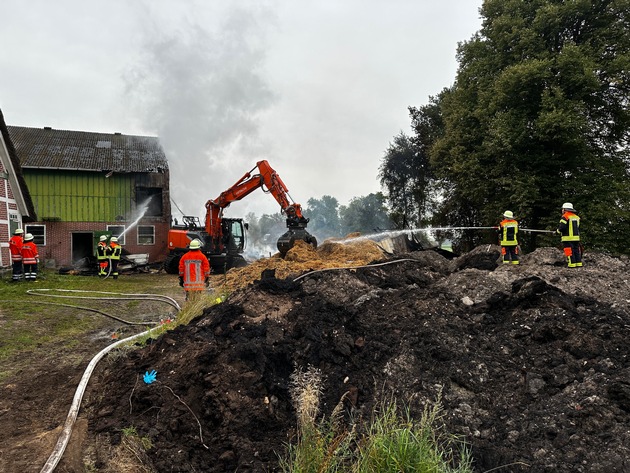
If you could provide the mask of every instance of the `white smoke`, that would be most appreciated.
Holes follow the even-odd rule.
[[[257,134],[260,116],[276,99],[263,77],[264,70],[266,32],[273,21],[270,11],[264,7],[239,8],[237,1],[222,10],[203,9],[203,3],[196,3],[198,10],[190,12],[188,17],[179,22],[177,30],[167,31],[162,28],[167,22],[156,19],[150,25],[142,55],[134,66],[126,72],[127,94],[139,120],[156,132],[167,154],[171,176],[171,197],[184,213],[203,217],[205,201],[215,197],[233,184],[263,156],[265,147]],[[171,211],[175,217],[180,213],[174,204]]]

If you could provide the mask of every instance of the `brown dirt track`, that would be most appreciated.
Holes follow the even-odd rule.
[[[95,471],[146,471],[169,472],[275,471],[278,455],[295,433],[295,415],[288,392],[289,376],[296,367],[315,366],[325,374],[323,412],[327,415],[347,391],[346,413],[367,418],[377,402],[392,395],[407,403],[418,419],[426,403],[443,400],[445,430],[461,436],[471,448],[478,472],[502,466],[501,472],[630,472],[630,309],[628,259],[586,253],[584,269],[565,269],[561,251],[545,247],[525,256],[520,267],[497,265],[498,247],[484,246],[451,261],[432,251],[410,253],[402,260],[368,268],[328,270],[326,265],[296,257],[300,270],[274,268],[276,273],[261,279],[261,267],[248,267],[256,276],[231,275],[233,287],[240,287],[223,303],[209,308],[189,325],[177,328],[145,347],[98,366],[87,392],[73,445],[57,471],[84,471],[88,462]],[[48,431],[20,437],[28,448],[13,443],[0,452],[13,463],[0,472],[39,471],[39,467],[28,469],[28,451],[45,451],[54,444],[59,412],[69,407],[73,392],[60,394],[59,385],[77,385],[81,362],[72,372],[44,371],[37,381],[2,389],[2,394],[32,388],[0,412],[3,428],[25,428],[24,416],[33,419],[49,418]],[[130,448],[121,432],[131,426],[153,442],[147,453]],[[142,374],[155,369],[158,382],[145,385]],[[293,281],[307,270],[326,269]]]

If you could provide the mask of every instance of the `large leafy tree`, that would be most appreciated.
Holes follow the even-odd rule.
[[[380,182],[387,192],[387,198],[391,211],[391,219],[398,228],[409,228],[421,224],[429,206],[430,184],[432,176],[429,164],[429,157],[424,148],[419,146],[408,136],[401,131],[389,146],[381,162],[379,173]],[[416,111],[417,116],[422,112]]]
[[[412,123],[413,136],[408,136],[402,132],[396,136],[386,151],[379,169],[380,184],[387,190],[387,201],[391,210],[390,218],[397,228],[407,228],[428,223],[434,214],[436,201],[440,200],[440,187],[430,163],[429,153],[437,138],[443,135],[444,129],[440,105],[442,93],[436,97],[430,97],[429,104],[419,107],[408,107]]]
[[[434,139],[430,149],[431,167],[443,184],[441,215],[448,223],[459,224],[460,215],[447,209],[471,209],[465,214],[481,225],[496,221],[504,209],[511,209],[530,226],[554,228],[562,202],[571,201],[581,213],[586,236],[593,246],[616,251],[627,251],[630,240],[629,148],[630,114],[628,107],[630,92],[630,0],[485,0],[481,10],[483,22],[481,31],[458,49],[459,67],[455,84],[442,94],[439,100],[443,133]]]

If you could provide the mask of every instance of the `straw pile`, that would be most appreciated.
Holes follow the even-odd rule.
[[[319,269],[360,266],[382,259],[384,255],[375,242],[370,240],[351,241],[346,243],[342,240],[327,240],[316,249],[300,240],[287,253],[283,260],[278,253],[269,258],[260,259],[243,268],[234,268],[228,271],[226,275],[218,275],[211,278],[212,287],[221,292],[230,292],[246,286],[256,280],[260,279],[263,270],[275,270],[275,278],[284,279],[288,277],[296,277],[306,272]]]

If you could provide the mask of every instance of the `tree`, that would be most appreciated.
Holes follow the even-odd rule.
[[[356,197],[352,199],[347,206],[341,206],[340,211],[341,224],[344,234],[359,232],[364,234],[377,232],[391,228],[391,223],[386,205],[386,199],[383,194],[379,193],[372,193],[363,197]]]
[[[432,169],[444,185],[441,216],[454,224],[456,215],[443,210],[450,208],[470,208],[476,224],[493,223],[505,209],[511,209],[532,227],[555,228],[562,202],[571,201],[582,214],[585,233],[592,246],[626,252],[630,241],[629,147],[630,115],[628,104],[630,93],[630,0],[531,0],[485,0],[481,10],[483,25],[481,31],[458,49],[459,68],[454,85],[442,94],[439,102],[444,128],[429,150]]]
[[[341,230],[338,210],[339,204],[337,199],[328,195],[324,195],[321,199],[311,198],[307,201],[308,208],[304,211],[305,216],[310,219],[308,226],[308,231],[316,235],[321,242],[324,238],[335,237],[341,237]]]
[[[430,186],[432,175],[429,165],[429,159],[423,146],[417,142],[416,143],[401,131],[387,149],[381,163],[379,170],[379,176],[381,184],[387,191],[387,200],[392,210],[391,219],[398,228],[408,228],[419,225],[426,217],[429,202]],[[412,113],[421,116],[423,112],[414,108]]]

